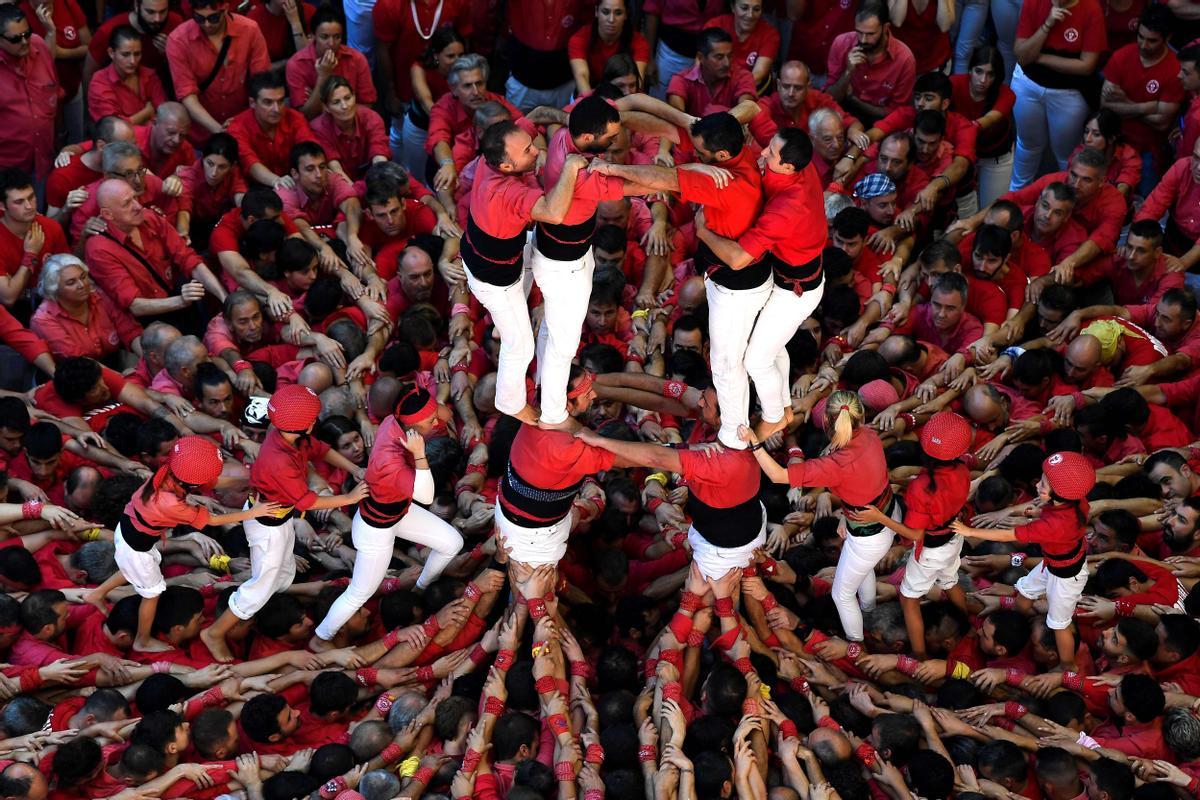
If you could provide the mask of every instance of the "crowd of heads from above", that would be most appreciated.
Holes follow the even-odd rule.
[[[1181,800],[1200,796],[1200,3],[1178,0],[507,0],[394,0],[316,5],[304,0],[27,1],[0,8],[0,800],[726,800]]]

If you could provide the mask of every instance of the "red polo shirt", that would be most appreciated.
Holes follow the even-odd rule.
[[[1191,443],[1194,438],[1184,423],[1170,411],[1166,407],[1155,404],[1148,404],[1150,415],[1144,427],[1136,433],[1149,450],[1153,451],[1165,448],[1182,447]]]
[[[1162,759],[1171,760],[1173,755],[1162,738],[1161,719],[1156,719],[1148,723],[1140,724],[1127,724],[1119,728],[1110,722],[1093,731],[1093,737],[1102,747],[1111,748],[1132,757],[1150,759]]]
[[[732,173],[733,178],[725,188],[719,190],[714,181],[705,175],[685,169],[678,169],[680,193],[683,200],[705,206],[706,225],[715,233],[728,238],[740,238],[757,219],[763,201],[762,176],[757,167],[758,150],[746,145],[739,155],[718,165]]]
[[[355,49],[342,45],[337,52],[337,63],[332,74],[345,78],[349,82],[359,104],[366,106],[373,105],[377,99],[377,93],[370,74],[370,67],[364,55]],[[286,78],[292,107],[298,109],[305,104],[317,82],[315,41],[289,57],[286,66]]]
[[[136,298],[162,299],[171,296],[129,250],[137,250],[154,269],[169,288],[178,286],[183,276],[190,277],[195,267],[204,262],[187,244],[172,226],[161,215],[146,211],[140,230],[141,246],[137,245],[130,235],[110,225],[107,231],[109,236],[97,235],[89,237],[85,246],[85,251],[93,279],[121,308],[128,309]]]
[[[793,487],[826,487],[848,505],[861,506],[874,502],[884,491],[888,484],[888,472],[881,442],[876,432],[870,428],[861,426],[855,430],[849,443],[843,447],[819,458],[793,462],[787,466],[789,482]]]
[[[241,215],[240,209],[232,208],[223,215],[211,234],[209,245],[210,251],[214,254],[225,252],[238,252],[240,248],[239,243],[240,238],[245,232],[245,222]],[[285,212],[278,217],[287,236],[299,235],[299,231],[294,222]]]
[[[182,98],[198,94],[201,105],[220,123],[231,119],[247,107],[246,81],[250,74],[269,70],[271,63],[264,37],[257,24],[240,14],[228,13],[226,35],[232,40],[227,55],[216,77],[202,94],[198,92],[199,84],[207,78],[215,64],[218,50],[193,20],[187,20],[168,36],[167,53],[176,97]],[[209,134],[201,125],[192,125],[190,137],[195,144],[207,140]]]
[[[598,37],[592,42],[593,25],[589,24],[576,31],[568,40],[567,47],[568,58],[572,60],[587,60],[590,80],[593,86],[597,84],[609,59],[620,52],[620,39],[612,44],[605,43]],[[629,53],[636,63],[644,64],[650,61],[650,52],[648,42],[639,31],[634,31],[631,36]],[[626,24],[632,24],[627,19]]]
[[[1022,208],[1025,218],[1025,244],[1041,251],[1051,265],[1057,264],[1076,251],[1088,238],[1087,231],[1073,218],[1068,219],[1050,238],[1035,242],[1035,223],[1032,208]]]
[[[494,238],[511,239],[527,230],[532,221],[531,213],[533,206],[545,195],[532,172],[519,175],[505,174],[492,169],[480,156],[476,163],[475,176],[471,194],[470,216],[476,226],[483,232]]]
[[[912,91],[916,74],[915,60],[912,51],[895,36],[890,36],[883,56],[878,62],[864,64],[856,69],[849,80],[855,98],[893,111],[911,103]],[[846,70],[848,54],[857,44],[856,33],[850,32],[837,36],[831,44],[827,64],[827,85],[835,84]]]
[[[978,129],[971,120],[956,112],[950,110],[946,115],[946,131],[943,139],[952,145],[954,156],[965,158],[974,163],[976,159],[976,140]],[[909,104],[895,110],[876,123],[875,127],[887,134],[892,132],[912,130],[917,112],[915,107]]]
[[[1200,184],[1194,179],[1191,166],[1191,156],[1190,152],[1175,162],[1167,171],[1136,214],[1136,220],[1149,219],[1158,220],[1170,210],[1170,218],[1186,237],[1193,240],[1200,239]]]
[[[164,158],[154,152],[151,145],[152,123],[134,127],[135,141],[145,160],[145,164],[155,175],[164,180],[169,177],[176,174],[177,169],[183,167],[190,167],[198,161],[198,155],[195,147],[189,141],[183,140],[175,151]]]
[[[340,207],[346,200],[358,198],[352,184],[341,175],[332,171],[327,171],[326,191],[321,196],[308,196],[297,181],[292,188],[283,188],[276,190],[284,202],[284,212],[295,219],[303,219],[311,225],[326,225],[333,224],[341,213]]]
[[[46,198],[47,206],[53,208],[62,208],[66,203],[66,198],[70,191],[87,186],[92,183],[104,179],[104,173],[87,167],[82,160],[82,153],[71,156],[69,163],[65,167],[56,168],[50,173],[46,183]]]
[[[620,179],[581,169],[578,173],[570,206],[562,225],[578,225],[593,217],[600,201],[620,200],[624,195],[624,182]],[[546,186],[554,186],[557,182],[568,154],[578,154],[566,126],[561,126],[551,139],[543,171],[543,181]]]
[[[1115,249],[1126,212],[1126,201],[1119,191],[1112,185],[1104,183],[1098,194],[1085,205],[1076,205],[1073,216],[1088,233],[1089,239],[1095,243],[1103,253],[1112,253]],[[1046,186],[1054,182],[1068,182],[1068,171],[1049,174],[1014,192],[1008,192],[1000,199],[1011,200],[1024,208],[1035,204]]]
[[[891,328],[894,333],[912,335],[919,339],[932,342],[951,354],[968,353],[968,346],[983,336],[983,325],[976,317],[965,311],[957,324],[953,329],[944,332],[937,329],[932,320],[932,311],[929,303],[921,303],[914,308],[903,326],[895,327],[888,321],[881,323],[882,327]]]
[[[251,5],[246,17],[257,26],[263,35],[269,57],[272,62],[283,60],[294,52],[294,40],[290,23],[284,13],[273,14],[266,2]],[[303,18],[302,28],[311,35],[311,18],[317,9],[312,4],[305,2],[298,2]]]
[[[922,472],[908,484],[904,492],[905,515],[903,524],[915,530],[932,531],[944,528],[962,511],[967,501],[970,489],[970,472],[965,464],[959,463],[951,467],[937,470],[935,489],[928,470]]]
[[[88,85],[88,112],[93,122],[98,122],[102,117],[112,115],[128,119],[144,109],[149,102],[155,108],[166,100],[166,94],[156,73],[145,66],[139,66],[136,90],[130,88],[117,74],[112,64],[95,72]]]
[[[118,27],[131,24],[130,13],[119,13],[101,23],[93,32],[88,48],[88,53],[99,67],[103,67],[112,63],[108,53],[112,32]],[[142,46],[142,65],[153,70],[162,77],[169,76],[166,54],[155,45],[156,35],[140,35]],[[167,21],[161,33],[167,36],[183,23],[183,17],[174,10],[168,12]]]
[[[44,40],[35,34],[31,40],[29,54],[21,59],[0,51],[0,114],[6,122],[0,135],[0,167],[18,167],[42,176],[50,174],[55,148],[55,121],[60,100],[63,96],[54,61]],[[30,15],[31,24],[39,24],[36,16]]]
[[[1167,103],[1182,103],[1187,97],[1179,78],[1180,62],[1169,48],[1157,63],[1147,67],[1142,63],[1137,43],[1132,43],[1117,49],[1105,65],[1103,71],[1104,79],[1121,88],[1132,103],[1162,102]],[[1125,141],[1139,152],[1158,150],[1162,143],[1163,133],[1152,128],[1140,117],[1121,117],[1121,132]]]
[[[251,167],[259,163],[280,177],[290,173],[289,153],[296,144],[304,141],[315,142],[315,137],[303,115],[294,109],[285,108],[280,121],[274,132],[267,134],[255,117],[254,109],[248,108],[235,116],[228,126],[228,131],[238,142],[240,163],[244,172],[249,176]]]
[[[766,57],[777,63],[781,40],[779,31],[770,21],[761,17],[744,42],[739,39],[732,14],[724,14],[708,20],[705,27],[715,27],[726,31],[732,37],[733,51],[732,58],[735,69],[739,68],[748,72],[752,70],[759,57]]]
[[[742,97],[754,98],[756,94],[754,79],[749,71],[739,66],[734,66],[729,75],[725,79],[710,87],[703,78],[700,64],[696,63],[691,68],[672,77],[668,85],[667,96],[679,96],[683,101],[687,112],[696,116],[701,116],[719,110],[726,110],[735,106]]]
[[[316,494],[307,486],[307,463],[323,460],[330,447],[317,439],[310,437],[298,446],[291,445],[284,441],[278,430],[272,427],[268,432],[261,448],[259,456],[251,466],[250,475],[250,488],[265,500],[275,501],[288,506],[294,506],[299,512],[311,508],[316,499]]]
[[[1114,296],[1118,305],[1129,306],[1146,304],[1155,305],[1165,292],[1173,288],[1181,288],[1185,285],[1183,273],[1167,271],[1165,257],[1160,257],[1146,278],[1139,285],[1124,259],[1114,261],[1115,269],[1111,279]]]
[[[38,214],[34,220],[41,226],[45,238],[41,251],[32,257],[31,266],[33,280],[30,285],[36,281],[45,259],[51,255],[70,252],[62,227],[57,221]],[[11,276],[16,273],[25,257],[23,237],[19,237],[6,226],[0,223],[0,273]]]
[[[939,2],[927,2],[923,11],[918,10],[912,0],[907,0],[907,12],[902,26],[893,26],[892,30],[898,38],[908,46],[916,59],[916,73],[920,74],[941,69],[949,59],[951,54],[949,32],[941,31],[936,20]]]
[[[443,143],[452,145],[456,136],[464,130],[473,130],[473,112],[469,112],[452,93],[447,93],[438,99],[431,108],[429,125],[425,148],[426,153],[433,156],[435,144]],[[514,122],[524,116],[502,96],[487,92],[487,100],[501,103],[509,112]]]
[[[84,322],[73,317],[54,301],[47,298],[36,309],[30,320],[30,329],[47,343],[57,358],[85,356],[100,360],[117,351],[123,345],[128,347],[142,334],[142,327],[125,314],[120,312],[98,289],[89,296],[88,320]]]
[[[768,249],[786,264],[800,267],[820,255],[827,242],[827,227],[822,223],[824,203],[818,175],[811,163],[799,172],[787,176],[768,171],[762,176],[766,199],[762,212],[751,228],[739,238],[739,245],[757,261]]]
[[[1055,504],[1044,507],[1040,517],[1024,525],[1017,526],[1014,530],[1017,543],[1038,543],[1043,550],[1045,564],[1049,568],[1070,568],[1086,556],[1086,548],[1082,546],[1085,530],[1084,525],[1079,520],[1075,506]],[[1088,512],[1088,504],[1084,501],[1078,505],[1085,519]],[[1065,556],[1058,559],[1052,556]]]
[[[197,161],[182,169],[178,174],[192,200],[192,216],[194,220],[212,221],[218,219],[229,210],[234,209],[236,194],[244,194],[247,190],[247,185],[240,168],[237,164],[233,164],[220,183],[212,187],[206,181],[202,161]]]
[[[392,157],[385,124],[379,114],[363,105],[358,105],[356,111],[356,125],[352,132],[346,133],[341,130],[334,119],[325,111],[311,121],[311,129],[318,143],[324,148],[329,161],[338,161],[344,172],[353,180],[361,179],[365,174],[366,168],[376,156]]]
[[[839,115],[844,127],[848,128],[859,121],[843,109],[830,95],[810,87],[805,96],[804,101],[794,115],[785,110],[777,93],[759,100],[760,113],[754,116],[749,125],[751,133],[761,147],[766,148],[775,134],[781,129],[796,128],[808,133],[808,116],[818,108],[829,108]]]

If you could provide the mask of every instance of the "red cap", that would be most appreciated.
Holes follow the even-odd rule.
[[[1079,500],[1084,499],[1096,483],[1096,474],[1094,468],[1083,454],[1072,452],[1059,452],[1047,457],[1041,466],[1054,494],[1066,500]]]
[[[310,388],[296,383],[282,387],[275,392],[268,404],[268,416],[271,423],[281,431],[293,433],[304,433],[317,421],[321,406],[320,400]]]
[[[952,411],[941,411],[930,418],[920,432],[920,443],[925,453],[936,460],[949,461],[959,458],[968,451],[971,440],[971,427],[965,418]]]
[[[173,476],[181,482],[189,485],[204,486],[215,484],[221,473],[223,464],[217,444],[210,438],[192,435],[179,438],[174,444],[169,457],[169,469]]]

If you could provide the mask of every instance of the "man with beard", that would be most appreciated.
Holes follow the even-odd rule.
[[[703,117],[690,128],[691,142],[702,163],[670,168],[655,166],[630,166],[594,163],[591,169],[624,178],[656,191],[676,191],[683,200],[703,206],[703,219],[698,215],[697,222],[719,237],[736,240],[746,234],[757,219],[762,205],[762,175],[758,170],[756,148],[747,147],[740,123],[732,114],[721,112]],[[737,437],[738,427],[748,425],[749,381],[744,358],[756,319],[772,292],[771,260],[763,258],[735,266],[726,262],[703,240],[695,255],[696,271],[705,273],[711,340],[710,357],[722,418],[718,440],[729,449],[744,449],[748,445]]]
[[[915,60],[910,48],[892,35],[887,8],[882,3],[868,2],[863,5],[855,16],[855,30],[835,37],[830,47],[827,68],[827,92],[865,123],[871,124],[910,101],[916,76]]]
[[[1179,556],[1191,558],[1200,557],[1200,502],[1200,498],[1190,497],[1175,505],[1165,512],[1162,522],[1162,547],[1158,554],[1160,558]]]
[[[185,20],[177,13],[170,10],[168,0],[134,0],[133,9],[126,14],[116,14],[101,24],[92,35],[83,69],[83,79],[85,86],[90,80],[91,75],[111,62],[108,52],[111,35],[116,28],[125,25],[130,25],[140,34],[142,45],[142,65],[156,72],[170,95],[170,80],[171,76],[166,57],[167,36]]]
[[[527,307],[524,264],[527,241],[526,231],[532,222],[562,223],[572,203],[580,169],[587,163],[580,153],[565,154],[551,189],[543,193],[534,176],[538,154],[528,133],[509,120],[489,126],[481,142],[482,155],[476,163],[470,210],[460,250],[471,294],[490,312],[501,341],[495,403],[498,410],[529,423],[537,423],[538,413],[528,402],[524,378],[535,349]],[[574,333],[577,344],[583,319],[575,323]],[[593,177],[590,183],[616,182]],[[586,311],[587,292],[579,292],[577,285],[575,291],[583,296]],[[552,184],[548,168],[545,182]],[[546,297],[548,317],[551,299]]]
[[[1163,503],[1170,505],[1176,504],[1189,498],[1200,496],[1200,474],[1195,471],[1184,456],[1174,450],[1163,450],[1153,454],[1143,463],[1143,469],[1150,480],[1161,488]]]
[[[799,326],[812,314],[824,293],[821,254],[827,240],[827,228],[822,222],[823,199],[816,170],[811,165],[812,146],[806,134],[797,129],[785,129],[776,134],[758,159],[765,195],[763,213],[737,241],[717,235],[702,224],[697,224],[697,236],[729,267],[737,270],[765,257],[772,265],[773,284],[769,297],[756,322],[745,352],[746,369],[755,384],[762,410],[762,422],[756,434],[763,439],[790,422],[790,362],[786,347]]]
[[[296,359],[300,346],[312,347],[319,343],[328,345],[327,336],[306,329],[297,330],[295,334],[298,345],[283,340],[279,326],[265,324],[262,304],[250,291],[240,289],[231,293],[225,300],[223,314],[209,321],[204,337],[204,342],[210,356],[224,360],[223,371],[232,375],[239,391],[246,395],[262,391],[262,386],[249,359],[265,363],[275,368]],[[291,319],[302,321],[298,314]]]
[[[677,74],[671,78],[667,92],[667,101],[676,108],[698,117],[716,107],[731,108],[744,100],[755,101],[756,95],[753,77],[748,70],[735,68],[732,62],[733,45],[730,35],[725,31],[718,28],[707,28],[698,36],[697,49],[697,62],[691,69]]]
[[[810,69],[801,61],[787,61],[781,68],[776,92],[757,102],[762,112],[751,119],[750,130],[759,146],[767,147],[772,137],[780,130],[790,128],[810,131],[812,114],[819,109],[827,109],[839,118],[848,138],[860,146],[868,143],[862,124],[853,116],[849,114],[829,95],[812,87]],[[820,149],[814,137],[814,147]],[[844,139],[839,149],[844,149]],[[840,152],[830,160],[841,156]]]

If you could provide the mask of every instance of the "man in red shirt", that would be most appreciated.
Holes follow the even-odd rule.
[[[36,280],[45,259],[51,255],[70,252],[61,226],[55,221],[37,213],[37,199],[32,182],[27,174],[16,168],[0,169],[0,201],[4,213],[0,220],[0,304],[10,306],[23,296]]]
[[[810,114],[820,108],[827,108],[839,117],[849,139],[863,144],[865,135],[861,122],[847,112],[827,94],[812,87],[811,73],[807,65],[799,61],[789,61],[781,66],[776,92],[758,102],[761,112],[750,121],[750,131],[759,145],[765,148],[778,129],[795,128],[809,132]]]
[[[224,301],[225,290],[203,261],[159,214],[145,211],[129,185],[123,181],[111,179],[100,184],[97,194],[101,217],[107,225],[103,232],[88,239],[85,252],[94,278],[110,297],[130,314],[147,322],[161,316],[183,311],[210,292],[219,300]],[[177,277],[188,276],[188,281],[178,281]]]
[[[344,239],[348,259],[356,268],[374,273],[370,266],[370,257],[358,235],[363,219],[359,199],[351,184],[340,174],[329,170],[325,152],[318,143],[306,141],[293,146],[289,157],[291,186],[276,189],[284,202],[284,212],[294,220],[305,239],[318,248],[318,256],[321,266],[329,270],[342,271],[341,261],[320,235],[313,231],[313,227],[338,225],[338,235]]]
[[[1200,260],[1200,199],[1200,137],[1193,145],[1189,155],[1179,158],[1168,170],[1137,212],[1136,219],[1146,219],[1157,220],[1169,212],[1166,231],[1167,235],[1167,250],[1171,255],[1173,267],[1182,270],[1191,270]]]
[[[676,108],[697,117],[716,111],[731,109],[742,100],[756,100],[754,80],[748,70],[732,65],[732,37],[720,28],[707,28],[699,35],[696,64],[692,68],[671,78],[667,92],[667,101]]]
[[[245,195],[240,208],[234,208],[225,213],[213,230],[209,244],[209,250],[216,258],[224,274],[242,287],[250,291],[264,301],[266,309],[274,319],[281,320],[293,315],[293,307],[291,299],[279,289],[265,281],[255,273],[240,252],[240,239],[250,225],[259,219],[279,220],[288,236],[300,237],[299,230],[289,216],[282,213],[283,204],[278,194],[267,188],[259,187],[250,190]]]
[[[1144,168],[1139,193],[1146,197],[1153,188],[1154,182],[1150,177],[1160,175],[1167,165],[1163,139],[1167,131],[1177,124],[1179,111],[1185,95],[1180,78],[1180,63],[1167,45],[1176,22],[1175,18],[1168,8],[1158,4],[1149,4],[1138,18],[1136,43],[1126,45],[1116,50],[1104,66],[1103,75],[1102,106],[1111,109],[1122,118],[1121,130],[1122,138],[1149,162]]]
[[[691,141],[703,164],[670,169],[656,166],[597,165],[602,173],[623,177],[654,191],[677,191],[683,200],[703,206],[705,226],[713,233],[728,239],[740,240],[757,220],[762,204],[763,176],[757,165],[757,154],[745,141],[740,124],[732,114],[720,112],[704,117],[691,127]],[[772,261],[763,257],[738,269],[727,263],[703,240],[695,257],[697,272],[705,272],[711,343],[710,353],[713,376],[723,420],[718,438],[725,447],[740,449],[747,447],[737,436],[738,425],[748,425],[749,379],[744,359],[755,320],[772,292]],[[711,168],[715,166],[729,174],[718,181]]]
[[[818,108],[809,114],[807,130],[814,147],[814,157],[813,164],[821,180],[823,190],[827,188],[832,180],[835,167],[844,154],[846,143],[846,127],[836,111],[830,108]],[[762,115],[755,116],[756,120]]]
[[[156,175],[164,180],[176,174],[178,168],[191,166],[197,159],[196,150],[188,139],[191,128],[191,121],[185,106],[176,102],[167,102],[158,106],[153,124],[135,127],[135,142],[142,152],[148,167]]]
[[[90,149],[83,151],[75,145],[64,148],[56,162],[63,165],[54,168],[46,182],[47,216],[55,219],[62,224],[68,223],[74,210],[83,204],[87,197],[86,191],[77,191],[104,177],[102,166],[102,153],[107,144],[118,141],[136,143],[136,130],[125,120],[112,115],[100,119],[96,124]]]
[[[855,17],[855,31],[838,35],[831,44],[828,57],[826,91],[836,100],[865,123],[873,124],[890,112],[909,102],[916,77],[915,59],[910,49],[892,34],[885,6],[869,4],[860,8]]]
[[[1122,252],[1115,261],[1111,283],[1116,303],[1123,306],[1155,305],[1169,289],[1184,287],[1184,278],[1182,273],[1167,270],[1167,266],[1163,251],[1163,232],[1158,222],[1150,220],[1142,220],[1132,224]]]
[[[252,21],[229,10],[225,0],[196,0],[192,7],[193,19],[186,21],[168,36],[167,52],[176,96],[188,110],[194,124],[191,133],[192,143],[201,144],[211,135],[223,131],[226,122],[243,110],[249,75],[270,69],[271,64],[263,34]]]
[[[523,275],[528,226],[533,222],[561,223],[572,201],[578,173],[586,163],[578,153],[567,156],[552,188],[544,194],[534,178],[537,154],[529,134],[510,121],[497,123],[484,132],[481,157],[476,165],[469,216],[460,248],[469,288],[476,299],[488,309],[501,341],[495,396],[496,409],[532,424],[537,421],[537,411],[526,401],[525,376],[535,351],[524,287]]]
[[[1087,232],[1073,216],[1077,195],[1073,188],[1063,182],[1054,182],[1045,186],[1032,207],[1023,207],[1024,218],[1024,231],[1029,245],[1041,251],[1050,264],[1059,263],[1078,249],[1087,239]],[[1034,285],[1030,290],[1040,293],[1040,289],[1054,282],[1053,276],[1048,273],[1040,277],[1031,277]]]
[[[245,85],[250,98],[250,108],[236,115],[228,125],[228,131],[238,142],[239,158],[244,174],[260,184],[273,188],[293,186],[295,181],[289,175],[288,157],[295,145],[301,142],[315,142],[315,138],[303,114],[286,106],[286,86],[282,75],[275,71],[265,71],[252,74]]]
[[[863,347],[880,343],[892,333],[910,334],[923,341],[932,342],[951,355],[961,354],[970,358],[969,346],[983,336],[984,330],[982,323],[972,315],[966,312],[968,285],[965,277],[957,273],[943,273],[932,282],[930,302],[917,305],[902,326],[886,320],[862,342]]]
[[[54,59],[46,42],[33,33],[25,13],[14,3],[0,10],[0,113],[6,121],[0,136],[0,167],[18,167],[34,175],[39,184],[45,181],[51,170],[55,138],[55,121],[63,91],[59,84]]]

